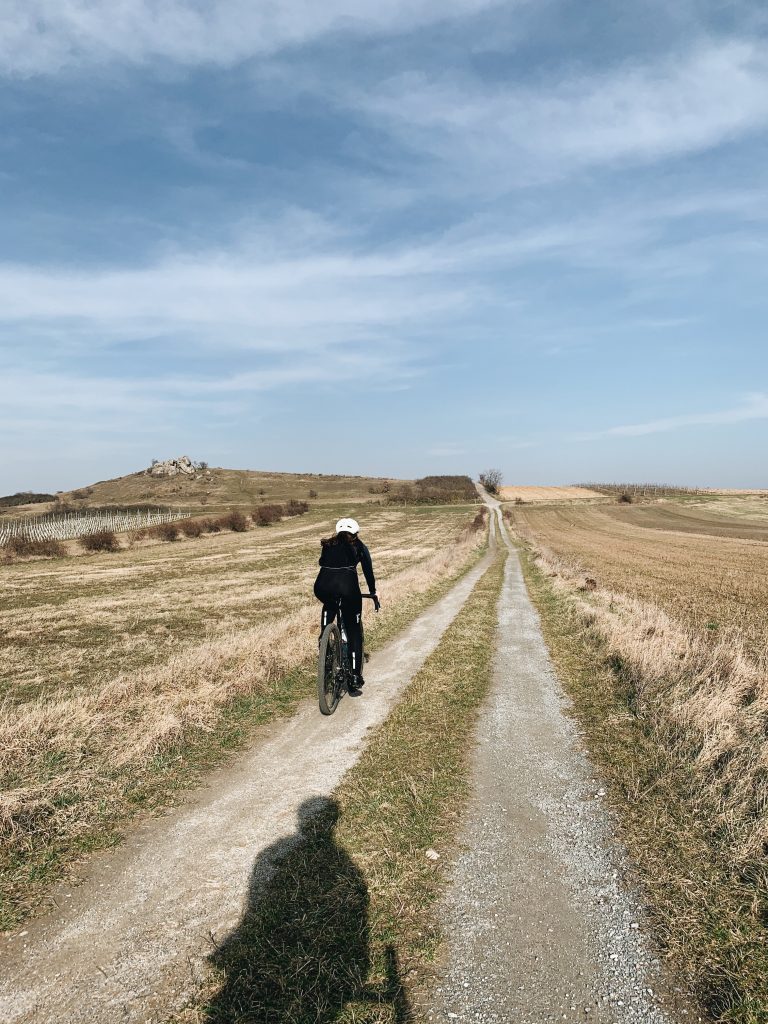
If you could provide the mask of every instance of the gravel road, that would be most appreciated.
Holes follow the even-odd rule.
[[[82,886],[61,888],[55,897],[60,911],[34,921],[11,938],[0,940],[0,1022],[11,1024],[106,1024],[161,1021],[194,993],[208,953],[239,921],[252,867],[262,851],[295,832],[297,808],[308,798],[330,794],[364,747],[367,732],[384,720],[399,694],[442,637],[490,560],[488,555],[406,631],[370,659],[364,697],[343,700],[331,719],[321,716],[315,704],[264,731],[252,751],[213,776],[211,784],[180,809],[137,830],[118,852],[93,857]]]
[[[501,533],[510,550],[499,608],[499,636],[493,688],[477,726],[474,789],[441,918],[449,938],[442,975],[422,1010],[433,1021],[534,1024],[552,1021],[595,1021],[619,1024],[661,1024],[696,1019],[661,976],[660,966],[645,935],[642,915],[633,894],[622,883],[624,872],[621,854],[611,840],[611,821],[601,802],[603,794],[582,751],[572,720],[565,715],[567,703],[550,663],[535,610],[528,597],[516,551],[508,544],[497,503],[487,498],[499,517]]]

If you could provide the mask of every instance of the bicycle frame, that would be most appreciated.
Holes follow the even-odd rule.
[[[322,714],[327,715],[333,714],[345,688],[349,690],[353,674],[350,660],[346,626],[345,627],[341,606],[341,599],[338,599],[335,617],[326,626],[321,637],[319,648],[317,681],[319,705]],[[363,593],[362,598],[373,599],[373,595]]]

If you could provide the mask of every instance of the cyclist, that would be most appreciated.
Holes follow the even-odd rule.
[[[321,633],[336,616],[339,598],[341,601],[341,611],[350,651],[353,676],[352,695],[359,695],[365,682],[362,674],[363,654],[362,599],[357,570],[358,564],[362,566],[364,575],[377,612],[380,606],[376,591],[376,582],[369,550],[359,537],[359,524],[352,518],[342,518],[336,524],[334,536],[321,540],[320,571],[314,585],[315,596],[323,603],[321,619]]]

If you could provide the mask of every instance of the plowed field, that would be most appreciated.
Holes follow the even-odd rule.
[[[605,500],[605,496],[597,492],[586,488],[573,486],[560,487],[514,486],[500,487],[500,497],[502,501],[514,501],[518,499],[526,503],[531,502],[547,502],[580,501],[588,499],[598,499]]]
[[[768,522],[740,513],[735,497],[722,506],[712,503],[700,506],[668,504],[622,508],[617,506],[515,509],[511,512],[516,530],[563,559],[577,564],[597,580],[598,585],[658,604],[674,618],[714,639],[730,632],[739,636],[754,657],[764,654],[768,635]]]

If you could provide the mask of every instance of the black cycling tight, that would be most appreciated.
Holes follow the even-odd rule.
[[[351,657],[352,671],[358,675],[362,675],[363,651],[362,598],[358,595],[350,598],[341,598],[341,610]],[[321,619],[321,632],[336,618],[338,607],[337,599],[323,604]]]

